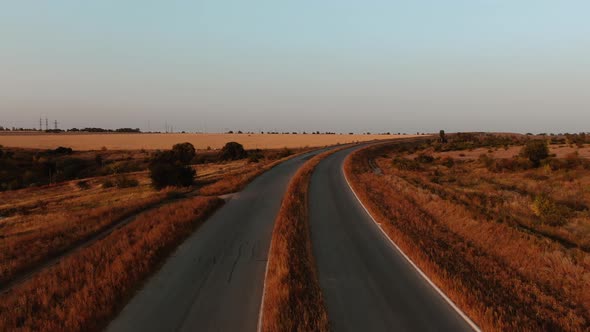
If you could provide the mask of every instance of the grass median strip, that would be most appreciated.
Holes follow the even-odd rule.
[[[260,330],[265,331],[329,331],[329,323],[318,279],[315,262],[312,251],[308,214],[308,192],[311,176],[314,169],[321,160],[342,148],[338,148],[318,155],[306,162],[294,176],[290,182],[274,227],[270,251],[265,284],[265,292],[261,313]]]
[[[214,211],[224,203],[218,197],[195,197],[166,205],[138,216],[134,222],[113,232],[105,238],[65,258],[55,266],[42,271],[27,282],[14,288],[5,294],[0,304],[0,331],[10,331],[19,329],[41,331],[98,331],[121,307],[132,294],[138,285],[156,269],[165,257]]]

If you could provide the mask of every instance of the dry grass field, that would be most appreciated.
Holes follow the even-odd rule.
[[[219,149],[228,142],[234,141],[240,143],[247,149],[270,149],[312,147],[349,143],[359,141],[367,141],[377,139],[387,139],[399,137],[398,135],[351,135],[345,134],[341,135],[313,134],[150,134],[123,134],[107,133],[103,134],[77,133],[46,134],[40,133],[0,133],[0,145],[7,147],[13,147],[43,149],[54,149],[60,146],[70,147],[75,150],[99,150],[104,147],[110,150],[168,149],[174,144],[180,142],[190,142],[197,150],[212,149]]]
[[[115,231],[105,238],[60,261],[57,265],[44,270],[25,283],[17,286],[2,296],[0,303],[0,331],[99,331],[112,315],[116,313],[138,285],[156,268],[162,259],[197,227],[217,208],[224,202],[217,197],[195,197],[160,207],[140,216],[132,223]]]
[[[472,148],[447,151],[430,143],[387,144],[359,151],[348,159],[345,167],[356,191],[393,240],[473,319],[485,330],[560,330],[581,331],[590,329],[590,161],[584,157],[588,150],[588,144],[566,145],[550,145],[550,151],[555,155],[542,162],[540,167],[532,167],[528,161],[516,156],[522,147],[519,140],[507,147],[489,146],[475,142]]]
[[[98,184],[82,189],[74,183],[65,183],[55,187],[30,189],[0,193],[0,210],[3,210],[4,217],[0,222],[0,285],[14,278],[20,272],[25,271],[62,252],[111,225],[164,200],[166,196],[165,192],[156,192],[147,184],[132,188],[103,188]]]

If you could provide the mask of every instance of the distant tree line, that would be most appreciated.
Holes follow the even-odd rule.
[[[139,133],[142,131],[138,128],[128,128],[108,129],[91,127],[83,128],[77,129],[79,128],[73,128],[65,130],[61,129],[55,129],[39,130],[38,128],[10,127],[0,126],[0,131],[40,131],[53,133],[66,132],[111,132],[134,133]]]
[[[139,133],[142,131],[138,128],[128,128],[108,129],[91,127],[89,128],[84,128],[80,129],[76,128],[72,128],[67,130],[69,132],[109,132],[130,133]]]

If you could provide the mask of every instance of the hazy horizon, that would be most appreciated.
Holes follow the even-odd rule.
[[[85,2],[67,1],[5,3],[0,14],[0,126],[38,127],[40,117],[59,121],[61,128],[82,127],[130,127],[163,131],[166,122],[176,130],[217,132],[231,130],[253,131],[420,132],[450,131],[555,132],[589,131],[590,111],[590,3],[579,1],[374,1],[337,1],[284,3],[275,1],[235,2],[231,1]]]

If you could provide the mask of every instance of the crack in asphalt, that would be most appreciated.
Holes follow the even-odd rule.
[[[229,283],[231,283],[232,276],[238,261],[241,255],[242,247],[243,247],[243,243],[239,245],[238,252],[238,253],[235,260],[234,261],[229,275],[228,282]]]

